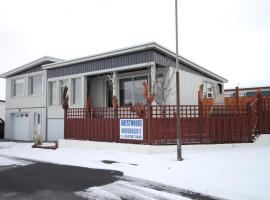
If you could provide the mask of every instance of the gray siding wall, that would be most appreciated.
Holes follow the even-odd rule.
[[[74,74],[78,74],[88,72],[107,69],[124,66],[132,65],[136,64],[149,62],[153,61],[154,50],[146,50],[138,52],[132,53],[101,59],[91,61],[83,63],[76,64],[68,66],[50,69],[48,69],[48,78],[52,78],[62,76],[66,76]]]
[[[142,51],[115,56],[107,58],[100,59],[72,65],[61,67],[56,68],[48,69],[48,78],[52,78],[77,74],[113,68],[124,66],[139,64],[141,63],[154,62],[159,65],[170,67],[175,67],[175,58],[168,55],[155,49],[150,49]],[[180,69],[184,71],[192,73],[198,75],[202,75],[205,77],[214,79],[208,75],[204,74],[199,71],[192,68],[192,67],[180,62]]]

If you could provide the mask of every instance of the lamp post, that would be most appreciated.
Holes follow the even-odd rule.
[[[178,17],[177,0],[175,0],[175,22],[176,40],[176,96],[177,114],[176,128],[177,140],[177,159],[178,161],[182,161],[183,160],[182,156],[181,139],[181,132],[180,115],[180,96],[179,79],[179,68],[178,51]]]

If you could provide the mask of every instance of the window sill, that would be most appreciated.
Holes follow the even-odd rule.
[[[34,97],[43,96],[43,93],[39,93],[37,94],[30,94],[27,96],[31,97]]]

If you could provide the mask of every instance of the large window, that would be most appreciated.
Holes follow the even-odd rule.
[[[212,84],[209,82],[204,82],[204,98],[213,98],[213,91]]]
[[[55,81],[51,82],[49,82],[49,105],[57,105],[57,82]]]
[[[121,79],[120,82],[120,105],[122,106],[126,106],[133,105],[139,103],[146,103],[143,94],[144,90],[143,83],[145,80],[147,83],[147,76],[140,76],[142,77],[137,77]]]
[[[23,96],[24,94],[24,86],[25,80],[26,79],[23,78],[19,79],[13,80],[13,89],[12,96],[16,97],[19,96]]]
[[[29,78],[29,90],[30,88],[29,94],[32,95],[38,94],[42,93],[42,75],[35,75],[37,76],[33,76]]]
[[[81,78],[74,78],[76,79],[72,79],[72,103],[75,104],[80,104],[81,102],[81,96],[82,98],[81,93],[82,93],[81,86]]]

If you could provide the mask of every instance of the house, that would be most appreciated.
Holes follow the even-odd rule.
[[[33,134],[36,130],[42,137],[49,141],[53,141],[64,137],[64,115],[62,107],[64,86],[68,86],[69,103],[71,108],[79,108],[84,107],[87,98],[91,98],[93,107],[102,107],[111,106],[112,95],[118,98],[120,106],[126,106],[133,105],[137,103],[144,103],[143,90],[142,82],[147,81],[151,90],[156,92],[157,96],[155,100],[155,104],[176,104],[175,97],[175,53],[160,45],[154,42],[139,45],[80,58],[69,60],[62,60],[49,57],[45,57],[1,75],[1,77],[7,79],[6,89],[7,97],[6,117],[7,121],[5,138],[20,140],[32,140]],[[201,84],[205,84],[204,91],[204,96],[208,98],[224,95],[224,88],[223,84],[227,82],[226,79],[206,69],[183,57],[179,57],[180,67],[180,98],[181,104],[198,105],[198,91]]]
[[[5,121],[5,101],[4,100],[0,100],[0,119],[4,121]]]
[[[46,70],[42,70],[42,65],[62,60],[54,58],[48,57],[44,57],[39,59],[15,69],[1,75],[2,78],[6,78],[6,97],[5,120],[5,138],[10,139],[28,141],[33,140],[33,134],[35,131],[39,134],[41,134],[43,138],[46,138],[47,108],[47,100],[46,96],[47,90],[47,75]]]
[[[263,97],[264,96],[270,96],[270,86],[266,86],[262,87],[255,87],[243,88],[239,88],[239,96],[241,97],[245,96],[249,97],[251,96],[255,96],[257,91],[260,90]],[[236,93],[236,89],[225,89],[224,92],[225,97],[234,97]]]
[[[0,100],[0,138],[3,138],[4,137],[4,133],[5,117],[5,102],[4,100]]]

